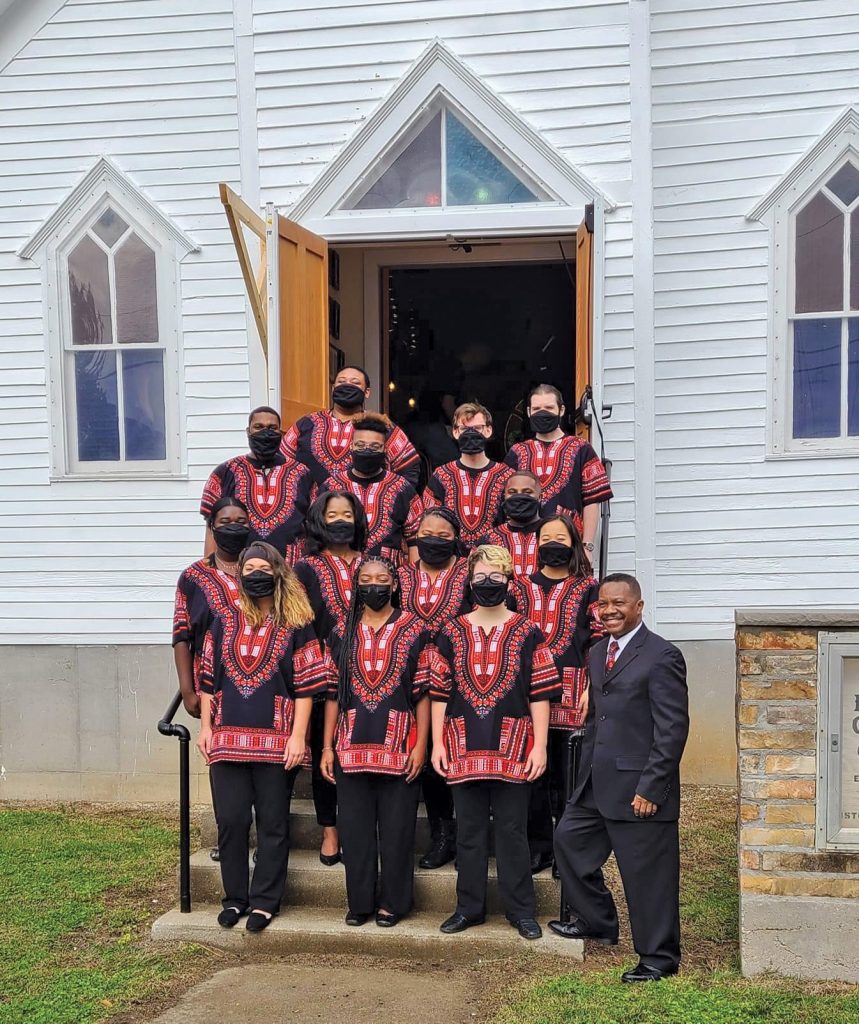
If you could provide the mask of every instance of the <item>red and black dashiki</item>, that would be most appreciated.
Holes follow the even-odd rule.
[[[511,469],[502,463],[492,462],[482,469],[474,469],[463,465],[459,459],[435,469],[422,496],[425,509],[443,506],[454,512],[460,521],[461,529],[460,540],[470,549],[481,543],[483,538],[498,522],[504,497],[504,489],[506,482],[513,473]]]
[[[326,690],[330,677],[330,668],[312,626],[294,627],[276,626],[269,617],[259,628],[252,626],[240,609],[228,609],[224,615],[215,618],[205,640],[201,663],[201,691],[212,696],[212,746],[209,761],[281,762],[293,726],[296,698],[311,697]],[[307,747],[304,766],[310,766],[310,751]]]
[[[172,642],[173,647],[180,643],[187,643],[191,649],[193,660],[194,687],[197,693],[200,688],[200,663],[205,637],[215,616],[223,614],[226,608],[238,608],[238,584],[235,578],[217,568],[215,555],[213,554],[195,562],[183,571],[178,580],[175,597]]]
[[[353,430],[352,420],[342,421],[336,418],[330,410],[322,410],[301,418],[285,432],[281,446],[281,453],[288,458],[302,463],[308,466],[315,481],[320,484],[329,476],[345,474],[349,467],[351,458],[350,452]],[[406,478],[413,486],[417,487],[420,471],[419,455],[404,432],[393,424],[386,440],[386,452],[388,465],[391,471]]]
[[[357,560],[350,562],[325,550],[319,554],[300,559],[294,566],[295,573],[304,587],[314,614],[314,629],[318,637],[325,643],[335,626],[343,626],[352,594],[352,582]]]
[[[287,555],[290,563],[294,560],[294,546],[303,533],[305,518],[313,497],[313,481],[309,470],[303,465],[277,455],[272,465],[262,466],[252,455],[241,455],[221,464],[212,472],[205,486],[200,507],[201,515],[208,518],[213,506],[222,496],[236,497],[248,508],[250,530],[249,543],[259,540],[269,543],[281,553]]]
[[[527,578],[514,580],[510,588],[511,602],[516,611],[525,616],[540,629],[552,654],[561,679],[562,689],[560,697],[552,702],[549,727],[566,731],[582,732],[584,720],[577,711],[578,701],[588,682],[588,659],[590,646],[606,634],[598,615],[599,584],[594,578],[569,576],[561,580],[550,579],[539,571]]]
[[[395,775],[404,774],[408,757],[416,741],[415,705],[427,692],[429,687],[432,649],[424,620],[401,609],[395,609],[387,622],[377,632],[360,622],[358,626],[352,665],[351,686],[352,696],[349,708],[339,713],[334,744],[340,767],[345,773],[368,772]],[[344,640],[336,627],[328,639],[333,663],[337,664]],[[336,676],[332,674],[328,694],[329,699],[338,700]]]
[[[397,563],[401,559],[403,542],[411,543],[418,528],[422,505],[413,486],[407,479],[387,469],[370,478],[358,478],[350,468],[347,472],[328,478],[320,489],[320,493],[333,490],[345,490],[353,493],[363,507],[367,517],[369,529],[364,554],[382,554]]]
[[[539,478],[542,488],[541,506],[544,518],[559,513],[570,515],[581,535],[583,528],[583,511],[585,506],[608,500],[613,496],[604,465],[590,444],[577,436],[566,435],[554,441],[546,442],[533,439],[514,444],[507,453],[505,463],[515,469],[529,471]]]
[[[432,636],[434,637],[446,622],[471,610],[471,602],[467,599],[468,581],[467,558],[458,558],[450,568],[442,570],[433,581],[427,572],[419,568],[418,563],[404,563],[399,570],[402,608],[423,619]]]
[[[515,576],[529,576],[538,569],[538,542],[537,529],[540,522],[519,527],[508,522],[500,525],[487,533],[481,543],[501,546],[510,552],[513,560],[513,571]]]
[[[505,623],[487,632],[464,616],[447,623],[436,637],[430,693],[431,700],[447,703],[444,738],[449,764],[446,781],[451,784],[474,780],[526,782],[525,767],[533,742],[533,724],[529,706],[531,702],[556,699],[560,693],[560,684],[553,658],[538,628],[522,616],[515,613]]]

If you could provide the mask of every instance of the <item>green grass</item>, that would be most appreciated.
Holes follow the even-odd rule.
[[[153,915],[153,895],[175,871],[176,843],[174,832],[163,824],[108,813],[95,814],[63,808],[55,810],[0,809],[0,1023],[12,1024],[94,1024],[131,1008],[139,1001],[160,992],[204,955],[201,949],[187,945],[164,953],[146,945],[144,927]]]

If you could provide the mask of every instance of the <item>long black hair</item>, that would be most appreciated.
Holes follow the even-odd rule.
[[[572,551],[568,567],[571,575],[575,577],[589,577],[593,575],[593,571],[581,538],[573,520],[566,514],[557,513],[541,520],[537,528],[537,536],[539,542],[539,536],[544,526],[557,522],[563,524],[570,536],[571,540]],[[539,545],[538,547],[538,563],[539,561]]]
[[[351,679],[358,627],[363,611],[363,603],[360,597],[358,582],[360,571],[365,565],[376,562],[384,566],[391,576],[393,587],[391,598],[391,605],[396,608],[400,607],[400,588],[397,568],[391,560],[379,554],[372,554],[358,558],[351,582],[351,600],[344,620],[343,639],[338,658],[338,703],[341,710],[347,710],[352,696]]]
[[[212,528],[218,512],[227,507],[237,507],[248,517],[248,510],[244,503],[238,499],[232,496],[223,496],[214,503],[207,517],[206,522],[209,527]]]
[[[317,555],[327,548],[326,525],[324,517],[328,502],[331,498],[342,498],[351,505],[355,524],[355,535],[350,547],[360,553],[364,550],[369,529],[367,517],[361,502],[352,492],[344,490],[331,490],[322,492],[310,506],[305,519],[305,533],[303,549],[305,556]]]

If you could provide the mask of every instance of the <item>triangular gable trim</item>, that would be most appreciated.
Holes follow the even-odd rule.
[[[747,221],[759,221],[772,207],[786,196],[790,191],[798,186],[803,187],[812,183],[806,181],[814,172],[819,163],[831,156],[829,163],[833,163],[849,149],[859,156],[859,110],[855,107],[847,107],[810,149],[806,152],[746,216]]]
[[[441,40],[435,39],[424,51],[383,101],[292,208],[290,215],[295,220],[320,219],[339,212],[339,206],[367,177],[368,169],[389,150],[427,106],[440,98],[462,117],[463,121],[503,151],[511,166],[520,168],[525,180],[532,180],[563,206],[579,206],[599,199],[609,211],[616,205],[585,176],[574,167],[473,72]]]
[[[67,229],[69,222],[76,218],[84,208],[88,209],[108,194],[113,195],[118,202],[126,195],[131,204],[136,204],[148,212],[157,228],[165,235],[173,240],[182,252],[180,258],[192,252],[199,252],[201,247],[183,231],[154,204],[117,166],[109,157],[102,157],[78,183],[31,237],[18,251],[17,256],[29,260],[52,240],[60,240],[59,236]]]
[[[0,17],[0,74],[36,35],[65,5],[65,0],[16,0]]]

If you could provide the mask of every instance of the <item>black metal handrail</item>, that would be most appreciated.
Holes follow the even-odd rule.
[[[158,722],[157,729],[160,734],[166,736],[175,736],[179,742],[179,779],[180,783],[179,822],[179,838],[180,876],[179,880],[180,898],[180,912],[191,913],[190,864],[190,776],[189,753],[191,734],[187,727],[172,721],[182,704],[181,692],[177,691],[162,719]]]

